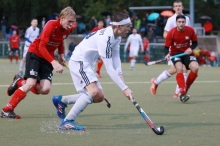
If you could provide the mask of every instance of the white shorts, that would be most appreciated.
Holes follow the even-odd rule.
[[[77,92],[83,93],[87,92],[86,91],[85,87],[91,83],[93,82],[97,82],[97,85],[99,89],[102,89],[102,87],[96,75],[96,72],[94,72],[93,67],[88,63],[81,61],[74,61],[70,59],[69,62],[69,67],[71,76],[75,87]]]
[[[29,46],[24,45],[23,56],[23,58],[26,58],[26,56]]]
[[[130,48],[129,57],[138,56],[138,53],[139,49],[138,48],[136,49],[137,48],[133,49]]]
[[[174,65],[173,64],[173,63],[170,59],[168,62],[169,67],[170,66]]]

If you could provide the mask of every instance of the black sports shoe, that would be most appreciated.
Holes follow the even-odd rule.
[[[20,119],[21,117],[20,116],[15,114],[14,111],[10,111],[4,112],[6,111],[2,110],[1,115],[2,118],[7,118]]]
[[[13,79],[13,80],[12,84],[8,87],[7,92],[8,96],[11,96],[13,93],[14,95],[14,93],[18,88],[17,82],[22,78],[19,74],[16,74]]]
[[[181,94],[179,97],[180,101],[184,103],[188,101],[190,98],[190,96],[186,94]]]

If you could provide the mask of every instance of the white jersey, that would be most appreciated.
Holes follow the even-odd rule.
[[[120,44],[121,40],[121,37],[119,37],[115,39],[114,37],[113,30],[111,26],[107,27],[107,28],[99,30],[95,32],[91,33],[82,40],[76,47],[71,57],[72,60],[77,61],[85,61],[91,64],[92,65],[96,63],[98,59],[99,55],[100,56],[107,58],[111,58],[114,51],[115,52],[119,53]]]
[[[112,26],[108,26],[108,27],[89,34],[89,35],[84,38],[76,47],[72,54],[71,58],[70,59],[74,61],[83,62],[84,67],[85,66],[90,66],[90,68],[94,68],[94,66],[97,61],[100,55],[106,67],[106,70],[109,75],[116,84],[123,90],[124,90],[128,88],[124,83],[118,75],[122,74],[121,67],[120,52],[119,51],[120,47],[121,37],[119,37],[115,38],[114,35]]]
[[[29,39],[32,43],[39,35],[39,29],[37,26],[34,30],[32,26],[31,26],[28,28],[27,29],[25,33],[25,38]],[[30,42],[26,41],[25,40],[25,45],[28,47],[30,44]]]
[[[140,45],[142,49],[143,47],[143,45],[141,36],[138,34],[130,34],[125,45],[125,48],[127,48],[129,43],[130,43],[130,50],[133,49],[138,49],[139,51],[139,47]]]
[[[176,18],[177,14],[175,13],[174,15],[169,18],[168,19],[165,27],[164,30],[168,32],[169,31],[173,28],[176,27]],[[186,26],[190,26],[190,21],[188,16],[184,16],[186,17]]]

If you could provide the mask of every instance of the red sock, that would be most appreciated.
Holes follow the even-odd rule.
[[[25,81],[22,77],[19,81],[18,79],[18,83],[17,81],[18,88],[25,84],[26,83],[26,79]]]
[[[103,61],[98,61],[97,66],[97,71],[95,72],[100,73],[101,68],[103,64]]]
[[[3,109],[5,112],[8,111],[13,111],[16,106],[17,106],[20,101],[26,97],[26,93],[20,89],[17,89],[8,103]]]
[[[37,91],[37,84],[33,87],[32,87],[30,91],[33,93],[38,95],[39,93]]]
[[[9,55],[9,58],[12,63],[13,56],[11,55]]]
[[[144,58],[148,63],[150,60],[151,59],[147,56],[145,56]]]
[[[177,73],[176,78],[177,83],[180,89],[180,93],[182,94],[186,94],[185,86],[185,82],[183,73]]]
[[[191,85],[195,80],[197,78],[198,74],[191,71],[190,72],[187,78],[186,82],[187,90],[189,89]]]
[[[16,61],[18,62],[18,59],[19,57],[17,53],[15,56]]]

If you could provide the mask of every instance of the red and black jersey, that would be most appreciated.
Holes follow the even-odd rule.
[[[170,55],[172,56],[173,54],[182,53],[190,47],[190,42],[193,41],[191,42],[197,41],[197,36],[194,31],[193,28],[189,27],[190,26],[185,26],[183,31],[179,31],[178,32],[177,27],[175,27],[169,31],[166,38],[165,45],[166,47],[170,48]]]
[[[13,49],[18,49],[20,45],[20,36],[18,35],[12,35],[9,39],[10,44],[10,48]]]
[[[40,38],[35,39],[35,40],[30,46],[28,50],[28,52],[31,52],[37,55],[38,57],[46,59],[48,62],[52,62],[55,58],[54,53],[57,48],[58,48],[58,53],[60,54],[64,54],[64,44],[63,40],[67,38],[69,34],[73,31],[75,27],[70,28],[72,29],[67,30],[63,28],[62,27],[60,24],[60,19],[56,20],[52,20],[48,21],[44,27],[44,28],[39,37]]]

